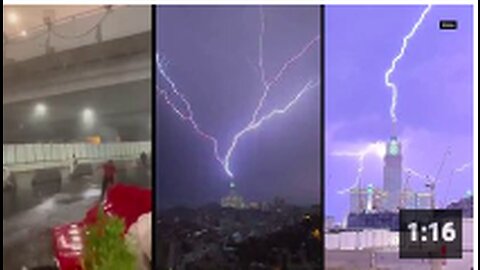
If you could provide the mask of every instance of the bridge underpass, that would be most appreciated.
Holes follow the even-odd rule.
[[[150,80],[136,81],[80,91],[7,104],[3,106],[4,119],[3,126],[4,143],[60,142],[84,141],[88,136],[100,136],[103,142],[120,141],[141,141],[150,140],[151,128],[151,107]],[[91,110],[93,119],[90,125],[84,121],[85,110]],[[44,106],[44,111],[39,113],[39,106]]]

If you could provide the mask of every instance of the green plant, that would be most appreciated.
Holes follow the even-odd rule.
[[[121,218],[107,215],[103,211],[99,211],[97,222],[86,227],[84,232],[83,269],[88,270],[136,270],[136,258],[130,247],[124,239],[125,224]]]

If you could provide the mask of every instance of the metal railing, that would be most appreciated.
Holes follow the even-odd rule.
[[[54,52],[58,52],[81,47],[104,41],[116,39],[146,32],[151,30],[151,23],[150,19],[151,13],[149,6],[99,6],[98,8],[56,20],[50,21],[46,20],[45,24],[28,29],[27,28],[28,36],[23,36],[20,34],[9,35],[4,33],[4,64],[8,63],[10,61],[22,61]]]
[[[3,144],[3,165],[8,166],[22,164],[32,164],[42,162],[62,162],[71,159],[75,155],[77,159],[82,160],[111,159],[126,157],[139,156],[142,152],[151,153],[151,142],[125,142],[121,143],[108,143],[95,145],[84,143],[62,144]]]

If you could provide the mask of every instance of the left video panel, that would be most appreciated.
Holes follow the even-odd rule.
[[[151,69],[152,65],[152,12],[150,6],[3,6],[4,41],[3,52],[3,269],[149,269],[151,258],[151,221],[152,197],[151,193],[152,89]]]

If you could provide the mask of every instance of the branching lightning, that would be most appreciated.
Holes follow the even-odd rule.
[[[361,149],[357,151],[340,151],[331,153],[333,156],[344,157],[352,157],[357,158],[358,165],[356,178],[354,183],[351,187],[338,191],[339,194],[344,194],[349,192],[354,189],[359,187],[361,180],[365,167],[364,162],[366,157],[371,154],[374,154],[381,158],[385,153],[385,146],[383,142],[377,141],[378,142],[368,144]]]
[[[195,120],[194,115],[191,104],[187,99],[177,88],[175,83],[165,71],[166,67],[166,61],[158,55],[156,57],[158,70],[160,74],[165,80],[168,84],[172,92],[172,95],[180,100],[182,105],[185,107],[186,112],[182,112],[181,108],[173,102],[168,91],[161,89],[157,86],[158,93],[162,95],[165,101],[172,109],[182,120],[187,121],[191,125],[195,132],[205,139],[209,141],[213,144],[213,149],[215,157],[219,162],[223,164],[223,161],[220,156],[218,148],[218,143],[217,139],[213,136],[202,130],[198,124]]]
[[[466,163],[458,167],[453,169],[452,171],[452,175],[453,174],[461,173],[470,168],[473,166],[473,162],[469,162],[467,163]]]
[[[248,124],[235,134],[223,156],[220,153],[218,140],[212,135],[202,129],[195,119],[192,107],[186,96],[179,91],[174,81],[168,74],[166,70],[166,61],[157,54],[157,65],[160,76],[167,82],[170,91],[158,88],[158,92],[163,96],[166,102],[179,117],[190,124],[197,134],[212,143],[213,147],[213,152],[216,159],[222,166],[227,175],[232,178],[234,177],[231,167],[231,159],[241,139],[249,133],[261,127],[263,123],[279,115],[287,113],[303,96],[307,92],[312,89],[316,88],[319,84],[319,80],[309,80],[304,86],[295,96],[295,97],[282,107],[274,109],[262,116],[261,112],[272,88],[282,78],[289,67],[304,56],[319,40],[319,36],[315,37],[307,43],[298,53],[294,55],[285,62],[277,73],[276,73],[268,80],[264,66],[264,48],[265,18],[264,13],[262,8],[260,8],[260,22],[261,20],[260,33],[258,39],[259,53],[257,65],[260,73],[260,77],[262,84],[263,92]],[[182,106],[182,108],[171,98],[176,98]]]
[[[396,124],[398,119],[396,111],[398,95],[398,89],[396,84],[391,81],[391,76],[395,70],[398,62],[402,59],[408,46],[408,43],[415,34],[423,22],[426,16],[429,12],[431,8],[431,5],[428,5],[423,11],[421,15],[412,28],[408,34],[403,38],[402,46],[399,52],[392,61],[390,67],[386,72],[384,77],[386,86],[391,89],[392,93],[390,112],[391,120],[394,125]]]
[[[473,162],[467,162],[451,170],[448,180],[445,196],[444,203],[446,203],[449,201],[449,197],[451,184],[455,175],[458,174],[460,174],[473,167]]]

